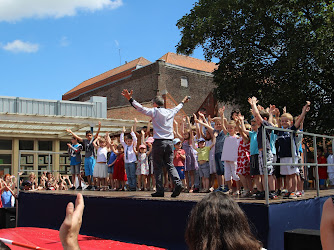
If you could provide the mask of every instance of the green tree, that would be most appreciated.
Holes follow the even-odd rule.
[[[299,0],[199,0],[189,12],[176,23],[181,32],[181,39],[177,46],[177,52],[189,55],[198,47],[202,47],[207,61],[217,57],[219,61],[219,67],[214,73],[214,80],[217,85],[216,91],[217,98],[221,101],[234,103],[240,106],[243,112],[247,112],[249,108],[247,98],[254,95],[258,98],[263,106],[274,104],[279,107],[287,106],[287,110],[294,115],[299,114],[306,100],[311,100],[312,108],[306,119],[307,130],[319,133],[334,134],[334,90],[334,1]]]

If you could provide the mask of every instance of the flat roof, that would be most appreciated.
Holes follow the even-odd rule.
[[[0,113],[0,137],[40,138],[57,139],[66,139],[71,136],[66,131],[66,129],[70,129],[80,137],[85,137],[85,132],[94,126],[94,134],[97,130],[99,120],[101,123],[101,128],[100,132],[103,136],[107,131],[111,134],[120,134],[122,131],[124,125],[128,133],[133,125],[135,121],[129,120],[103,118],[72,117],[58,116],[36,115],[11,113]],[[137,127],[139,128],[147,125],[147,121],[137,121]]]

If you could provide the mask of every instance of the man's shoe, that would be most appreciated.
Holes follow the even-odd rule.
[[[180,194],[183,189],[182,185],[178,185],[180,186],[176,186],[172,194],[171,195],[172,198],[174,198],[180,195]]]
[[[154,197],[164,197],[164,193],[162,192],[154,192],[156,193],[152,193],[151,196]]]
[[[82,187],[80,186],[76,189],[78,190],[82,190]]]
[[[92,188],[92,186],[90,185],[85,189],[87,190],[91,190]]]
[[[71,190],[75,190],[75,186],[74,185],[69,189]]]

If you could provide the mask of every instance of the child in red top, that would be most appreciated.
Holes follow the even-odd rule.
[[[328,177],[327,172],[327,166],[318,166],[319,182],[320,187],[321,189],[325,189],[326,187],[326,181]],[[327,164],[327,160],[324,155],[323,153],[323,149],[321,148],[317,148],[317,160],[318,164]]]
[[[174,166],[175,166],[180,178],[182,181],[183,186],[185,186],[185,172],[184,174],[185,169],[184,165],[186,157],[185,155],[185,151],[182,149],[181,148],[182,143],[180,139],[178,138],[177,138],[173,140],[173,143],[175,148],[174,153],[174,157],[173,162]]]
[[[119,190],[124,191],[125,183],[126,180],[127,182],[127,178],[125,170],[124,161],[124,149],[122,145],[120,143],[117,147],[117,150],[115,150],[113,145],[112,144],[112,149],[113,151],[117,156],[116,160],[112,163],[114,166],[114,180],[116,180],[116,189],[114,190],[118,191]]]

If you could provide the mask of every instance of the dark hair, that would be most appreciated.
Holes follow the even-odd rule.
[[[235,113],[240,114],[240,110],[239,109],[235,109],[233,110],[232,110],[230,118],[233,119],[233,114]]]
[[[130,139],[133,140],[132,136],[130,135],[132,134],[127,134],[126,137],[126,139]]]
[[[53,184],[49,181],[46,181],[45,184],[46,191],[47,190],[51,190],[51,188],[47,186],[51,185],[50,186]]]
[[[88,134],[92,134],[92,131],[91,130],[87,130],[86,133],[86,137]]]
[[[203,107],[198,110],[201,112],[203,112],[201,111],[206,112],[206,108]]]
[[[247,218],[244,213],[235,201],[230,197],[221,192],[213,192],[202,199],[192,210],[189,217],[185,235],[186,242],[190,250],[195,250],[210,249],[214,250],[218,249],[237,250],[261,250],[262,245],[251,233]]]
[[[32,183],[28,180],[24,180],[21,185],[24,186],[32,186]]]
[[[264,110],[260,110],[259,113],[260,114],[262,118],[266,118],[268,121],[269,117],[269,113],[268,112]]]
[[[152,102],[156,104],[160,107],[162,107],[164,104],[164,100],[161,96],[157,96],[151,101],[154,101]]]

